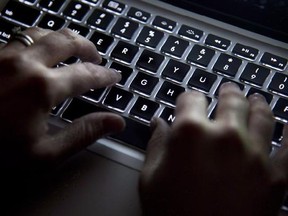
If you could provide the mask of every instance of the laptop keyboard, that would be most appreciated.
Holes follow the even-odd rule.
[[[114,135],[109,138],[116,140],[145,151],[150,135],[149,123],[153,116],[161,117],[170,124],[175,120],[174,112],[176,97],[183,92],[195,89],[206,94],[209,105],[208,111],[209,117],[213,120],[217,103],[217,98],[220,85],[226,82],[235,82],[248,96],[256,92],[262,94],[270,105],[277,121],[272,143],[274,148],[279,147],[282,139],[282,130],[284,125],[288,120],[288,78],[287,73],[283,73],[287,68],[287,59],[272,53],[231,40],[223,35],[217,35],[174,20],[133,7],[117,1],[103,0],[32,0],[18,1],[14,0],[8,3],[1,13],[0,20],[0,42],[6,43],[11,35],[11,29],[15,26],[27,27],[34,26],[56,30],[66,27],[87,38],[93,42],[103,57],[101,65],[118,70],[122,75],[122,80],[113,87],[98,89],[93,89],[78,97],[68,99],[51,110],[51,116],[70,122],[90,112],[109,111],[119,113],[126,119],[127,127],[123,133]],[[59,65],[60,66],[72,64],[80,60],[75,57],[71,57]]]

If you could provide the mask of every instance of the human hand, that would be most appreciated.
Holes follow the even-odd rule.
[[[34,39],[34,44],[27,47],[19,41],[13,40],[0,49],[0,98],[1,102],[0,111],[0,164],[13,172],[19,170],[33,170],[57,163],[80,150],[105,134],[122,130],[124,126],[124,121],[120,116],[109,113],[103,113],[91,114],[75,121],[65,129],[52,136],[47,134],[48,126],[47,122],[51,108],[67,98],[82,94],[92,88],[99,88],[114,84],[120,80],[121,76],[116,72],[98,65],[101,61],[101,57],[98,53],[93,43],[70,30],[65,29],[55,32],[38,28],[31,28],[22,32]],[[74,55],[81,59],[83,63],[78,63],[65,67],[53,67],[63,61]]]
[[[284,195],[288,171],[288,128],[284,128],[284,139],[282,148],[275,155],[269,156],[274,125],[274,121],[272,113],[264,98],[259,95],[251,95],[247,101],[238,87],[230,83],[221,87],[215,121],[211,121],[206,117],[207,103],[205,96],[198,92],[186,93],[182,94],[177,101],[175,121],[170,128],[163,120],[158,119],[153,122],[154,132],[148,146],[146,158],[140,181],[140,192],[144,215],[154,216],[184,216],[188,215],[207,216],[250,216],[277,215]]]

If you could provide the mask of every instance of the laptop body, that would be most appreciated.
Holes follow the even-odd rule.
[[[52,134],[69,123],[71,116],[70,107],[83,101],[122,115],[126,118],[132,119],[131,130],[135,129],[134,121],[144,126],[145,132],[149,126],[149,121],[131,113],[139,98],[152,98],[160,104],[154,116],[161,116],[167,107],[173,109],[173,102],[160,98],[158,94],[165,82],[178,86],[186,85],[185,90],[195,89],[205,92],[212,100],[209,106],[209,115],[213,115],[213,111],[217,103],[217,99],[214,95],[223,78],[244,84],[244,92],[248,95],[251,89],[261,90],[270,101],[271,110],[278,106],[279,98],[286,100],[286,93],[285,78],[274,85],[273,81],[275,74],[282,74],[287,75],[287,57],[288,51],[287,40],[286,15],[275,17],[274,9],[280,14],[282,10],[287,9],[287,1],[274,1],[263,3],[255,1],[229,1],[239,5],[236,12],[225,6],[230,4],[224,1],[219,1],[212,3],[208,1],[123,1],[96,1],[82,0],[81,4],[89,6],[91,11],[79,21],[70,14],[65,22],[64,27],[74,22],[85,27],[95,8],[113,15],[114,19],[110,22],[105,30],[98,26],[89,27],[88,38],[92,39],[94,31],[107,35],[116,36],[112,46],[101,53],[107,61],[106,67],[111,67],[114,62],[123,66],[133,68],[132,76],[127,78],[126,82],[116,86],[117,90],[132,91],[134,95],[132,100],[124,110],[105,102],[112,90],[106,89],[102,94],[99,101],[91,99],[88,95],[65,101],[51,116],[50,122]],[[142,166],[145,155],[145,147],[128,144],[131,140],[129,134],[119,135],[102,139],[74,157],[57,170],[53,179],[47,186],[50,190],[42,195],[36,195],[24,201],[20,208],[23,215],[58,215],[62,213],[72,215],[141,215],[140,203],[137,190],[138,176]],[[66,1],[57,12],[49,9],[49,1],[31,0],[20,2],[30,8],[36,8],[42,13],[32,25],[39,25],[48,13],[62,18],[62,13],[68,13],[65,8],[69,7],[70,1]],[[130,64],[113,53],[120,40],[128,44],[139,44],[140,50]],[[138,63],[144,50],[163,55],[164,61],[156,72]],[[214,70],[218,60],[223,53],[242,61],[235,75],[224,71],[225,63],[222,70]],[[139,73],[144,76],[140,80],[146,80],[146,75],[159,78],[159,82],[149,95],[138,88],[130,88]],[[170,60],[181,62],[190,67],[181,81],[169,74],[162,75]],[[208,72],[217,76],[215,81],[208,92],[193,81],[192,77],[196,74],[196,69],[198,73]],[[121,35],[121,28],[118,33],[114,27],[120,18],[126,18],[138,24],[138,28],[133,35]],[[190,55],[192,48],[198,46],[214,53],[214,57],[207,65]],[[142,40],[140,36],[145,25],[163,35],[157,45],[145,42],[150,33]],[[175,37],[188,45],[182,53],[173,53],[173,47],[166,43],[168,39]],[[244,71],[248,64],[253,70],[256,64],[267,76],[261,84],[257,77],[257,83],[254,78],[257,67],[252,75]],[[285,112],[280,112],[276,118],[280,128],[286,123]],[[10,17],[8,12],[6,16],[2,11],[1,16],[6,21],[26,26]],[[277,149],[281,140],[281,135],[277,135],[273,141],[273,146]],[[140,9],[129,15],[131,8]],[[173,119],[173,115],[168,113],[167,120]],[[266,20],[273,20],[270,24]],[[136,143],[134,137],[132,143]],[[200,49],[198,55],[202,54]],[[250,16],[256,14],[260,16]],[[142,139],[138,141],[144,143]]]

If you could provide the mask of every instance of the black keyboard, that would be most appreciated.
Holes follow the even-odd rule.
[[[11,36],[11,29],[15,26],[27,27],[34,26],[56,30],[66,27],[87,38],[93,42],[103,57],[101,65],[118,70],[122,75],[122,80],[113,87],[98,89],[93,89],[78,97],[68,99],[52,109],[51,115],[69,122],[88,113],[100,111],[116,112],[126,118],[127,128],[123,133],[111,136],[111,138],[145,151],[147,142],[150,136],[149,124],[152,117],[157,116],[162,118],[170,124],[175,120],[174,112],[176,97],[183,92],[193,89],[200,91],[206,94],[209,105],[209,117],[213,119],[217,103],[218,89],[221,84],[227,82],[235,82],[244,92],[247,97],[256,92],[264,96],[274,112],[277,123],[272,143],[274,147],[281,146],[281,130],[288,119],[288,75],[284,72],[287,68],[287,58],[280,56],[275,53],[245,44],[222,35],[204,30],[187,23],[181,23],[173,18],[157,14],[153,14],[148,11],[116,1],[104,0],[57,0],[31,0],[21,1],[13,0],[8,3],[1,13],[0,20],[0,39],[1,43],[8,41]],[[69,65],[80,60],[72,56],[60,64]]]

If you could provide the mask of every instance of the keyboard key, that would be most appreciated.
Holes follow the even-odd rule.
[[[189,45],[189,42],[178,38],[174,36],[169,36],[162,48],[161,51],[166,54],[171,55],[176,57],[181,58],[181,57]]]
[[[146,26],[144,26],[136,41],[139,44],[153,48],[157,48],[156,47],[159,43],[163,37],[164,35],[164,33],[162,32]]]
[[[115,140],[123,142],[126,144],[145,150],[148,142],[150,139],[151,135],[151,131],[150,127],[139,122],[128,118],[124,117],[126,124],[125,130],[118,134],[114,134],[110,136],[113,139],[117,139]]]
[[[159,107],[159,104],[153,101],[140,97],[139,97],[136,102],[132,108],[130,112],[130,116],[131,115],[138,118],[143,119],[147,121],[150,121],[153,116]]]
[[[106,111],[106,112],[108,111],[104,109],[92,104],[88,102],[77,98],[73,98],[71,102],[65,110],[61,116],[61,118],[67,121],[72,122],[76,119],[88,114],[96,112],[102,112]]]
[[[192,49],[187,58],[187,61],[200,66],[207,67],[211,61],[214,55],[215,55],[215,51],[206,47],[202,46],[196,44]]]
[[[111,68],[115,69],[116,70],[120,73],[121,73],[122,77],[120,81],[119,80],[118,84],[123,85],[125,85],[126,82],[131,75],[133,71],[133,69],[129,67],[123,65],[115,62],[113,62],[110,67]]]
[[[100,89],[91,89],[87,92],[83,94],[82,93],[82,97],[87,98],[85,99],[91,100],[95,102],[99,102],[100,99],[104,92],[105,92],[106,88],[102,88]]]
[[[68,26],[69,30],[70,29],[74,32],[84,37],[86,37],[88,35],[89,31],[89,29],[88,28],[75,23],[73,23],[71,22]]]
[[[283,139],[283,131],[284,125],[282,123],[278,122],[276,122],[274,130],[274,132],[273,136],[272,141],[279,145],[280,145]]]
[[[171,59],[168,63],[164,69],[162,73],[162,77],[173,80],[173,81],[182,82],[186,76],[190,69],[190,66],[186,64],[179,62],[175,60]]]
[[[234,47],[232,53],[236,55],[237,56],[250,60],[255,60],[259,52],[259,50],[255,48],[248,46],[247,46],[237,43]]]
[[[161,87],[156,96],[156,100],[157,98],[159,101],[173,105],[177,104],[176,103],[176,100],[179,95],[184,92],[185,92],[185,88],[182,87],[171,83],[166,81],[165,80]]]
[[[243,92],[244,88],[244,85],[235,81],[225,78],[222,78],[222,79],[219,85],[218,86],[216,91],[215,92],[215,96],[218,96],[219,94],[219,90],[222,84],[227,83],[225,82],[230,82],[234,83],[239,86],[239,87]]]
[[[122,13],[124,10],[126,6],[124,6],[126,5],[117,1],[105,0],[102,5],[102,7],[108,10],[118,13]]]
[[[280,70],[284,70],[287,64],[287,59],[283,58],[284,57],[277,56],[273,54],[265,52],[261,59],[261,61],[262,63],[267,66],[270,67]]]
[[[60,110],[63,106],[64,102],[61,103],[53,107],[52,108],[50,112],[50,115],[54,116],[58,115],[58,114]]]
[[[277,102],[276,103],[275,107],[273,108],[273,112],[275,116],[281,119],[286,121],[287,123],[288,119],[288,100],[283,98],[279,98]]]
[[[89,18],[88,17],[87,24],[97,28],[99,28],[103,30],[106,30],[109,25],[114,18],[115,17],[111,14],[107,12],[97,9],[95,9]]]
[[[26,0],[24,1],[28,2],[32,4],[36,2],[38,0]]]
[[[258,86],[262,86],[270,73],[270,71],[269,69],[252,63],[248,63],[240,77],[241,80],[245,82],[253,84]]]
[[[96,47],[98,51],[104,54],[106,53],[109,47],[110,47],[114,40],[113,37],[110,36],[100,32],[95,31],[92,36],[91,35],[90,41],[92,41]]]
[[[10,22],[6,20],[2,19],[0,19],[0,40],[5,41],[3,42],[8,42],[11,37],[12,33],[12,29],[18,25],[13,24]]]
[[[146,70],[153,73],[156,73],[158,69],[162,63],[164,59],[164,56],[161,55],[148,50],[144,50],[138,60],[136,64],[140,69]]]
[[[184,38],[192,40],[197,42],[200,41],[200,40],[204,34],[204,32],[203,31],[186,25],[182,25],[178,32],[179,35]]]
[[[157,84],[158,84],[159,80],[158,78],[154,77],[144,73],[139,72],[135,78],[134,79],[130,86],[130,90],[131,89],[136,92],[138,92],[141,94],[147,95],[149,96],[152,92]]]
[[[58,12],[65,2],[67,0],[60,0],[54,1],[56,0],[41,0],[39,4],[40,6],[40,7],[44,8],[48,10],[50,10],[54,12]]]
[[[171,20],[164,17],[158,16],[157,15],[153,21],[152,25],[155,26],[155,27],[166,31],[171,32],[175,29],[177,24],[176,22]]]
[[[225,54],[221,54],[217,60],[217,61],[214,66],[213,69],[214,72],[226,75],[233,77],[235,77],[235,76],[238,71],[239,67],[241,66],[242,62],[241,60],[235,57]]]
[[[104,105],[108,107],[116,110],[122,112],[124,111],[133,97],[133,95],[132,93],[116,87],[112,87],[108,94],[104,100]]]
[[[275,75],[273,77],[271,82],[268,87],[270,91],[280,94],[284,96],[288,97],[288,76],[284,74],[279,73],[275,73]]]
[[[44,16],[38,25],[40,27],[46,29],[50,29],[54,31],[61,29],[64,25],[65,24],[65,20],[62,18],[49,14],[45,14]]]
[[[128,12],[127,15],[129,17],[138,21],[145,23],[148,21],[151,16],[151,14],[145,11],[138,9],[134,7],[131,7]]]
[[[94,6],[100,1],[98,0],[84,0]]]
[[[63,14],[68,17],[74,19],[80,22],[87,13],[90,9],[90,7],[88,5],[78,1],[75,0],[70,2],[64,11]]]
[[[165,107],[160,116],[163,119],[170,125],[175,121],[176,117],[174,113],[174,109],[173,108]]]
[[[270,104],[273,98],[273,95],[267,92],[265,92],[261,90],[253,88],[250,88],[250,89],[247,94],[247,98],[248,97],[253,94],[256,93],[261,94],[266,100],[268,104]]]
[[[120,37],[126,38],[127,39],[131,39],[136,30],[138,29],[139,25],[139,24],[126,18],[120,17],[117,21],[113,28],[112,27],[111,33]]]
[[[111,54],[111,57],[118,60],[122,61],[126,63],[131,63],[133,59],[137,53],[139,49],[139,47],[127,43],[122,41],[119,41],[115,48],[113,50]]]
[[[33,25],[38,18],[39,18],[41,13],[40,11],[36,9],[20,3],[20,2],[13,1],[9,1],[1,13],[3,16],[19,22],[29,26],[33,26]]]
[[[211,89],[213,85],[217,79],[217,77],[216,75],[205,71],[200,69],[196,69],[189,81],[188,84],[189,87],[197,89],[206,93],[210,92]]]
[[[209,34],[206,39],[205,42],[206,45],[222,50],[227,50],[229,47],[231,43],[231,41],[221,37],[211,34]]]

